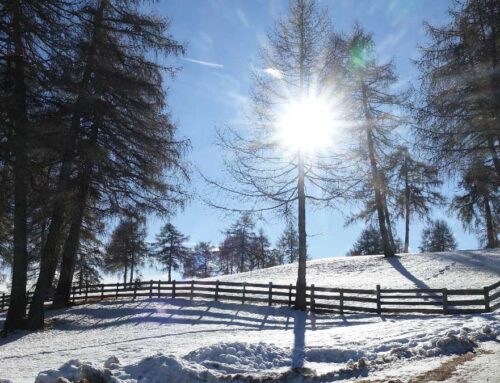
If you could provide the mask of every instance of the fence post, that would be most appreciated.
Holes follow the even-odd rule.
[[[176,280],[173,280],[172,283],[172,298],[175,298],[176,296]]]
[[[133,300],[137,299],[136,298],[137,288],[137,281],[135,281],[134,284],[134,291]]]
[[[380,285],[378,284],[376,286],[376,290],[377,308],[377,312],[380,316],[381,312],[381,298]]]
[[[344,298],[343,291],[341,288],[339,291],[339,306],[340,314],[343,315]]]
[[[315,285],[313,284],[311,284],[311,288],[310,303],[310,308],[311,312],[314,312],[315,310]]]
[[[159,299],[161,296],[161,282],[162,281],[158,280],[157,291],[158,289],[157,293]]]
[[[487,286],[485,287],[484,288],[484,292],[485,310],[486,312],[490,312],[491,311],[490,306],[489,289],[489,287]]]
[[[103,300],[104,292],[104,284],[101,284],[101,301]]]
[[[245,302],[246,294],[246,282],[243,282],[243,287],[242,300],[242,304],[246,303]]]
[[[446,315],[448,314],[448,295],[447,288],[443,288],[442,290],[443,300],[443,314]]]
[[[291,307],[292,297],[292,284],[289,285],[288,302],[288,307]]]
[[[272,292],[273,286],[272,282],[269,282],[269,286],[268,301],[268,305],[271,306],[272,306]]]
[[[215,301],[218,301],[219,289],[219,280],[216,281],[215,297]]]
[[[88,297],[88,289],[89,287],[87,282],[85,292],[85,303],[87,303]]]
[[[72,288],[72,302],[73,306],[75,304],[76,288],[74,285]]]
[[[5,303],[5,293],[2,294],[2,298],[1,309],[3,310]]]
[[[190,300],[193,300],[194,292],[194,280],[191,280],[190,298]]]
[[[119,282],[117,282],[116,287],[116,291],[115,300],[119,299],[118,298],[119,288]]]

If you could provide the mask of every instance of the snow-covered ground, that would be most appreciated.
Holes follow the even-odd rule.
[[[100,370],[106,382],[125,383],[159,383],[233,381],[249,382],[267,378],[283,382],[326,382],[343,380],[382,381],[419,381],[426,371],[442,368],[443,363],[454,363],[457,354],[475,351],[478,356],[462,361],[447,379],[451,382],[500,382],[500,312],[480,315],[383,315],[353,314],[341,316],[337,314],[319,315],[300,313],[285,307],[273,307],[178,299],[146,299],[138,300],[109,301],[73,307],[67,310],[49,311],[50,328],[42,332],[30,333],[20,332],[0,339],[0,378],[20,382],[55,383],[60,375],[76,381]],[[458,252],[452,254],[406,256],[391,264],[381,257],[365,257],[314,261],[309,263],[308,282],[321,286],[366,287],[378,283],[386,287],[413,286],[479,287],[499,281],[500,251]],[[289,282],[294,278],[292,266],[286,266],[253,273],[228,277],[233,280]],[[295,372],[290,369],[293,361],[305,359],[306,370]],[[5,314],[0,314],[0,325]]]

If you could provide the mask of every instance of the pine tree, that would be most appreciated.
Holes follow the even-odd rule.
[[[156,239],[152,246],[152,250],[151,257],[164,266],[164,270],[168,271],[168,281],[171,282],[172,270],[178,270],[185,260],[190,254],[190,250],[183,244],[190,239],[189,237],[182,234],[175,226],[170,223],[166,223],[160,230],[160,233],[156,235]]]
[[[186,258],[183,263],[183,276],[186,278],[206,278],[215,275],[216,267],[214,263],[215,257],[214,252],[210,243],[208,242],[198,242],[194,248],[190,256]]]
[[[125,284],[134,282],[134,272],[137,276],[137,270],[144,262],[148,254],[146,245],[144,241],[146,234],[143,224],[139,219],[127,218],[121,220],[114,230],[106,247],[106,252],[104,262],[106,270],[112,273],[118,273],[123,272],[123,280]]]
[[[287,222],[286,228],[278,239],[277,248],[282,255],[283,263],[293,263],[297,262],[298,258],[298,236],[293,221],[289,220]]]
[[[267,236],[262,228],[260,228],[258,233],[255,238],[254,243],[254,248],[253,252],[255,261],[254,260],[254,265],[251,269],[258,268],[256,269],[261,269],[269,267],[270,261],[270,242]]]
[[[226,236],[230,238],[226,244],[228,246],[227,250],[233,253],[233,256],[236,262],[235,268],[236,272],[244,272],[250,270],[252,265],[252,261],[255,257],[255,241],[256,235],[254,231],[255,225],[251,215],[248,213],[243,213],[233,225],[226,231]]]
[[[360,236],[353,246],[353,248],[346,254],[349,255],[355,256],[360,255],[377,255],[383,253],[383,246],[379,231],[372,226],[369,226],[361,232]]]
[[[422,235],[420,248],[421,252],[441,252],[455,250],[457,246],[454,236],[451,230],[446,221],[438,219],[430,222],[428,226],[423,230]]]

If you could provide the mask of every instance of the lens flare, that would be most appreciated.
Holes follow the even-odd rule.
[[[334,103],[329,99],[317,96],[308,96],[297,100],[292,100],[284,106],[277,124],[277,133],[276,138],[280,145],[286,149],[294,152],[301,151],[309,154],[324,150],[332,144],[336,121],[336,116],[334,108]]]

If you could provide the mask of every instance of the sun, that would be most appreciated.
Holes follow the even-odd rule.
[[[294,152],[301,152],[311,154],[325,150],[332,145],[333,137],[335,131],[336,115],[333,102],[327,98],[318,96],[309,96],[294,100],[289,101],[281,110],[276,127],[276,138],[279,144],[287,150]]]

